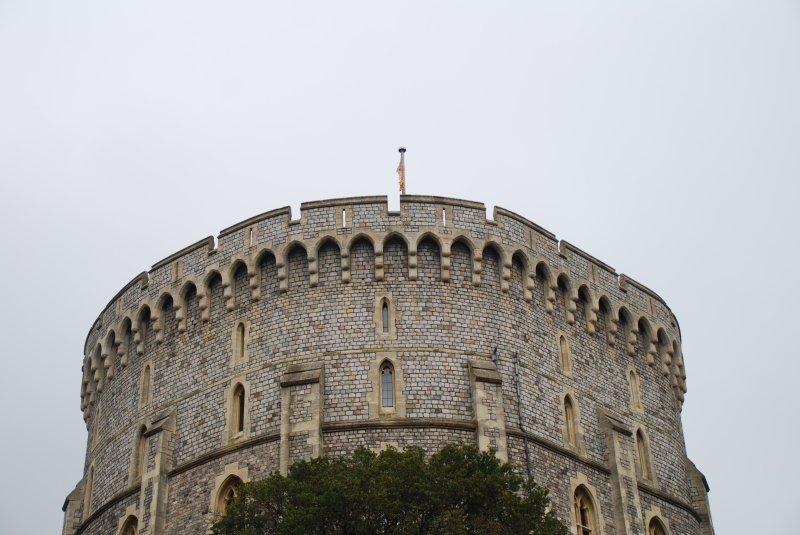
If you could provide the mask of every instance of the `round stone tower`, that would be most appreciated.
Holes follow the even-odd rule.
[[[680,414],[687,386],[678,322],[664,301],[653,291],[519,215],[498,207],[489,220],[482,203],[440,197],[401,196],[400,212],[388,211],[386,197],[362,197],[304,203],[296,221],[287,207],[258,215],[175,253],[132,280],[108,304],[89,331],[85,346],[80,405],[89,432],[83,478],[65,501],[64,534],[203,534],[225,506],[235,483],[261,478],[301,460],[321,455],[347,455],[360,445],[376,449],[419,445],[433,452],[448,442],[477,443],[550,489],[554,511],[574,532],[610,535],[660,533],[677,535],[713,533],[704,477],[686,457]]]

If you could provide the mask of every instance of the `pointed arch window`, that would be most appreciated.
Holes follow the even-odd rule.
[[[566,433],[565,436],[568,446],[577,447],[577,436],[575,420],[575,414],[572,400],[571,400],[570,396],[566,396],[564,400],[564,409]]]
[[[639,382],[637,374],[632,370],[629,373],[629,381],[631,392],[631,403],[633,408],[638,409],[642,409],[639,386]]]
[[[569,350],[569,346],[565,336],[560,334],[559,339],[559,358],[561,369],[563,373],[568,374],[571,372],[571,366]]]
[[[146,427],[141,426],[137,434],[135,458],[135,465],[134,478],[138,479],[142,477],[145,463],[147,438],[145,436]]]
[[[382,304],[382,308],[381,312],[382,316],[382,329],[383,333],[389,333],[389,310],[388,303],[384,300]]]
[[[237,496],[236,487],[243,482],[239,477],[231,476],[222,486],[219,491],[216,506],[216,514],[223,517],[227,512],[230,502]]]
[[[151,371],[150,366],[146,365],[143,372],[142,380],[142,384],[140,398],[140,403],[145,404],[149,403],[150,399],[150,393]]]
[[[121,531],[120,530],[120,535],[137,535],[138,531],[138,519],[134,516],[131,515],[126,521]]]
[[[231,427],[234,431],[234,433],[240,433],[244,431],[245,409],[245,391],[243,386],[240,384],[235,387],[233,399],[234,399],[233,410],[233,424]]]
[[[235,339],[234,362],[241,362],[244,357],[245,333],[245,327],[244,323],[240,322],[236,328]]]
[[[580,487],[575,491],[574,502],[574,512],[577,529],[577,535],[591,535],[596,533],[596,516],[592,500],[584,488]]]
[[[390,363],[385,363],[381,368],[381,395],[382,400],[381,404],[383,408],[390,408],[394,407],[394,371]]]
[[[642,431],[639,429],[636,433],[636,442],[638,462],[641,476],[646,480],[651,480],[646,444]]]
[[[661,522],[657,518],[653,518],[650,522],[648,533],[648,535],[667,535],[665,530]]]

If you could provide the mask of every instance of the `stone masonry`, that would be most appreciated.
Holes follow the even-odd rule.
[[[347,455],[360,445],[375,449],[419,445],[432,452],[449,442],[474,443],[497,454],[550,490],[555,512],[576,533],[574,495],[589,496],[594,508],[594,533],[605,535],[646,535],[654,523],[670,535],[712,535],[706,480],[686,455],[681,419],[686,380],[678,322],[665,302],[653,291],[515,213],[497,207],[490,220],[482,203],[440,197],[402,196],[399,212],[389,212],[386,197],[362,197],[304,203],[296,221],[287,207],[256,216],[175,253],[132,280],[110,301],[86,336],[80,405],[88,431],[84,476],[64,502],[64,534],[190,534],[205,534],[236,482],[262,478],[297,461],[320,455]],[[381,382],[383,373],[391,374],[391,389]]]

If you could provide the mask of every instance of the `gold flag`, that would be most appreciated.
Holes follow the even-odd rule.
[[[399,180],[399,188],[400,192],[405,192],[405,188],[404,165],[404,156],[401,152],[401,159],[398,167],[396,171],[397,171]]]

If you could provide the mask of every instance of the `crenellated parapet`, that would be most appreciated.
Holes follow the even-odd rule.
[[[129,283],[106,307],[87,338],[80,406],[88,419],[88,408],[113,375],[117,358],[124,367],[131,352],[144,353],[144,323],[151,322],[159,344],[164,341],[162,314],[166,307],[174,309],[179,332],[186,332],[187,294],[196,292],[204,323],[210,319],[210,281],[221,277],[226,311],[234,311],[236,294],[244,291],[253,302],[262,299],[261,264],[268,258],[275,263],[281,293],[289,292],[289,253],[298,249],[306,252],[308,285],[316,287],[319,280],[318,260],[321,247],[332,243],[341,253],[341,284],[351,284],[351,250],[354,244],[365,239],[374,249],[374,280],[384,280],[384,249],[389,240],[400,239],[408,250],[408,281],[417,282],[417,252],[421,243],[429,238],[438,244],[441,283],[450,283],[451,248],[460,242],[470,250],[473,286],[498,285],[504,294],[510,290],[512,264],[518,261],[522,269],[522,299],[531,306],[540,306],[552,314],[557,289],[564,291],[566,322],[574,323],[578,303],[583,301],[587,334],[595,335],[599,312],[605,321],[604,330],[609,345],[615,345],[617,331],[622,328],[629,355],[634,353],[638,339],[647,345],[648,364],[670,377],[678,400],[682,404],[687,387],[677,322],[664,300],[651,290],[599,260],[521,216],[498,207],[490,220],[482,203],[440,197],[401,196],[401,210],[389,212],[386,197],[361,197],[302,203],[300,218],[293,221],[289,206],[264,213],[223,230],[217,238],[208,237],[160,261]],[[484,274],[484,253],[489,248],[499,256],[501,269],[499,280],[487,280]],[[249,284],[238,288],[233,280],[239,269],[246,269]],[[532,302],[535,286],[541,286],[542,302]]]

